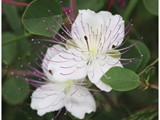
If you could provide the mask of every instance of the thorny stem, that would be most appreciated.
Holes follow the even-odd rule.
[[[2,3],[10,4],[15,5],[22,6],[26,6],[24,7],[28,6],[28,3],[18,2],[10,1],[6,0],[2,0]]]
[[[28,33],[23,35],[22,35],[12,39],[8,40],[9,41],[3,40],[5,42],[2,42],[2,45],[6,45],[12,43],[23,39],[24,38],[31,36],[32,35]]]
[[[144,72],[145,74],[146,70],[152,66],[153,66],[158,62],[158,58],[155,60],[149,65],[138,74],[140,77]]]

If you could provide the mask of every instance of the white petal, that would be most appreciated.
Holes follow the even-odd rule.
[[[53,78],[51,74],[48,69],[48,64],[51,62],[48,60],[52,59],[52,58],[63,50],[65,50],[62,46],[58,45],[55,45],[47,49],[47,51],[42,62],[42,67],[43,71],[49,80],[52,81],[53,79]]]
[[[121,44],[123,40],[124,36],[124,31],[125,33],[124,26],[124,22],[121,16],[119,15],[112,15],[110,12],[106,11],[102,11],[98,13],[93,12],[95,11],[87,10],[79,10],[79,13],[77,17],[72,26],[72,31],[71,31],[73,38],[79,47],[83,48],[84,49],[88,49],[87,47],[89,46],[91,50],[92,48],[96,49],[100,49],[103,48],[103,51],[110,50],[113,46],[113,45],[117,46]],[[87,43],[85,38],[87,38],[88,43]],[[98,47],[101,45],[103,45],[103,47]],[[88,44],[90,45],[86,45]]]
[[[44,85],[34,91],[32,95],[31,104],[31,108],[37,110],[38,115],[42,116],[43,115],[46,113],[53,111],[55,111],[59,110],[63,107],[64,107],[65,102],[64,87],[58,84],[54,84],[51,83]]]
[[[66,103],[65,106],[67,110],[68,111],[74,116],[80,119],[83,119],[85,117],[85,113],[89,113],[97,111],[96,110],[96,104],[94,99],[90,92],[84,87],[78,86],[74,87],[73,86],[72,90],[71,90]]]
[[[48,66],[48,68],[51,72],[52,70],[53,79],[59,81],[63,82],[67,80],[77,80],[85,77],[87,73],[87,67],[86,63],[87,63],[85,56],[82,56],[82,53],[78,52],[79,51],[75,52],[75,49],[70,49],[68,50],[67,50],[58,54],[49,61],[51,61]]]
[[[104,33],[104,35],[106,39],[104,43],[105,43],[104,45],[104,49],[108,48],[111,49],[113,45],[117,46],[121,44],[124,38],[125,27],[123,18],[119,15],[113,15],[110,13],[106,11],[102,11],[96,14],[100,14],[105,22],[104,26],[107,28],[104,30],[105,35]]]
[[[86,41],[84,37],[86,36],[88,40],[89,45],[92,46],[89,44],[94,44],[95,41],[93,42],[95,34],[100,33],[101,31],[101,27],[102,27],[104,23],[102,17],[98,14],[95,13],[95,12],[88,9],[89,10],[79,10],[79,13],[77,17],[72,26],[72,31],[71,31],[73,38],[78,45],[78,46],[82,48],[86,48],[87,50],[87,46]]]
[[[100,78],[112,67],[115,66],[119,66],[123,67],[122,66],[119,60],[120,59],[111,58],[113,57],[108,57],[104,59],[104,56],[101,60],[99,56],[99,59],[93,62],[89,69],[88,74],[88,76],[91,82],[95,84],[98,88],[104,91],[109,92],[112,88],[108,85],[107,85],[102,82],[101,82]],[[107,76],[106,77],[107,79]]]

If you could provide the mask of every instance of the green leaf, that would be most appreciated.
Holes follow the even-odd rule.
[[[2,59],[4,63],[9,65],[10,64],[11,64],[16,57],[17,51],[17,43],[12,43],[10,44],[9,44],[2,46]],[[2,36],[2,42],[6,42],[10,40],[11,39],[15,38],[15,35],[11,33],[7,32],[5,33],[3,33]]]
[[[128,19],[136,6],[139,0],[130,0],[132,1],[128,1],[128,3],[127,8],[126,6],[124,13],[123,11],[123,16],[124,20],[128,20]]]
[[[8,103],[12,105],[16,105],[21,103],[25,100],[29,93],[29,84],[25,82],[24,81],[14,77],[10,77],[12,78],[7,79],[4,83],[2,87],[2,93],[4,100]]]
[[[102,76],[101,79],[104,83],[112,87],[112,89],[119,91],[127,91],[131,90],[135,88],[139,85],[140,81],[139,83],[139,78],[137,74],[134,72],[130,70],[120,67],[112,67],[112,68],[108,70],[105,74],[105,75]]]
[[[30,42],[26,39],[22,39],[24,40],[18,41],[17,45],[18,43],[18,49],[22,52],[19,52],[19,58],[21,55],[21,57],[25,55],[25,53],[26,55],[29,50],[30,52],[31,47]],[[25,46],[25,47],[24,48],[24,46]]]
[[[15,6],[13,5],[3,4],[3,6],[4,12],[8,22],[12,29],[16,34],[21,34],[23,32],[22,29],[21,21],[18,15],[18,12]]]
[[[2,45],[6,45],[12,43],[20,41],[22,41],[26,38],[32,35],[30,34],[27,33],[27,34],[20,35],[13,38],[9,38],[11,39],[7,41],[5,40],[6,41],[2,41]]]
[[[61,6],[60,5],[57,1],[58,0],[33,0],[26,9],[23,15],[23,16],[22,20],[25,27],[30,33],[50,37],[52,36],[48,30],[45,28],[48,28],[54,26],[55,30],[58,31],[60,27],[57,24],[54,20],[52,15],[50,14],[48,10],[50,10],[52,14],[53,13],[55,18],[59,19],[58,16],[62,14]],[[44,22],[45,19],[45,24]]]
[[[136,45],[140,51],[141,55],[144,55],[141,57],[142,61],[141,64],[139,68],[139,71],[143,69],[146,65],[148,62],[150,58],[150,52],[146,45],[142,42],[137,43]]]
[[[143,42],[139,42],[135,44],[127,53],[123,54],[121,58],[123,59],[124,58],[137,58],[133,60],[132,61],[132,62],[124,66],[126,68],[134,71],[141,70],[145,67],[150,58],[150,53],[148,49],[144,43]],[[135,41],[133,40],[129,40],[121,47],[123,48],[131,45],[134,44]]]
[[[30,102],[29,104],[25,102],[25,103],[21,105],[21,106],[17,111],[17,115],[15,120],[18,120],[19,117],[19,120],[23,120],[21,119],[25,116],[26,119],[22,119],[25,120],[52,120],[54,117],[54,113],[52,112],[44,114],[46,115],[40,116],[37,114],[37,110],[33,110],[30,106]]]
[[[87,0],[89,1],[83,0],[78,0],[76,1],[77,3],[77,9],[90,9],[96,11],[100,10],[105,4],[107,4],[108,1],[104,0]],[[69,6],[70,4],[70,0],[65,0],[63,1],[65,5],[65,6]]]
[[[143,0],[144,5],[149,12],[154,15],[158,15],[158,0]]]
[[[96,116],[95,116],[93,120],[121,120],[121,119],[118,115],[114,115],[116,114],[115,111],[111,110],[112,111],[105,111],[100,113]]]
[[[90,9],[96,11],[97,11],[104,6],[104,5],[106,1],[104,0],[94,0],[90,1],[82,0],[77,0],[77,7],[80,9]]]
[[[136,112],[136,113],[131,115],[127,118],[123,118],[123,120],[157,120],[158,118],[158,110],[154,108],[150,109],[147,109],[142,111]]]
[[[125,68],[135,71],[140,67],[142,61],[141,57],[141,53],[138,47],[136,46],[138,45],[134,45],[129,51],[123,54],[122,54],[121,58],[123,59],[127,59],[136,58],[132,60],[131,61],[131,62],[126,65],[124,65]],[[135,41],[131,40],[127,40],[125,44],[122,46],[120,47],[123,48],[128,47],[129,46],[133,44],[134,44]],[[130,62],[128,61],[121,60],[123,61],[120,62],[125,63]]]

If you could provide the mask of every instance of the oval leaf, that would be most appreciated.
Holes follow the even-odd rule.
[[[139,68],[139,71],[143,69],[146,65],[148,62],[150,58],[150,52],[146,45],[142,42],[137,43],[136,45],[140,51],[141,55],[144,55],[141,57],[142,61],[141,64]]]
[[[8,79],[4,82],[2,90],[2,94],[5,101],[10,104],[13,105],[19,104],[23,102],[29,93],[29,84],[25,82],[24,81],[14,77],[12,77]]]
[[[158,15],[158,0],[143,0],[144,5],[149,12],[154,15]]]
[[[130,48],[129,49],[126,53],[122,54],[121,58],[124,59],[133,59],[131,61],[127,60],[125,61],[123,60],[120,62],[124,63],[124,67],[131,70],[136,71],[140,66],[142,61],[141,57],[141,53],[136,44],[132,47]],[[135,41],[131,40],[127,40],[125,44],[121,46],[120,50],[122,47],[122,49],[131,45],[134,44]],[[126,63],[128,64],[125,64]]]
[[[58,0],[33,0],[35,1],[31,2],[24,12],[22,20],[25,27],[30,33],[35,34],[41,35],[49,37],[53,36],[54,32],[51,36],[51,33],[45,28],[48,28],[54,26],[54,28],[57,32],[58,31],[60,27],[58,26],[54,20],[52,15],[50,14],[53,13],[55,18],[62,14],[62,10],[60,4],[56,1]],[[45,24],[44,22],[45,20]]]
[[[18,14],[18,10],[17,10],[16,6],[7,4],[3,4],[3,9],[5,12],[4,11],[7,20],[10,26],[16,34],[21,34],[23,32],[22,27],[21,21]]]
[[[4,63],[8,65],[11,64],[16,57],[17,51],[17,43],[13,43],[9,44],[2,46],[2,59]],[[7,32],[5,33],[3,33],[2,36],[2,42],[6,42],[10,40],[11,39],[15,38],[17,36],[11,33]]]
[[[134,72],[130,70],[120,67],[113,67],[107,71],[101,78],[101,82],[102,81],[106,84],[112,87],[112,89],[116,90],[117,91],[127,91],[131,90],[135,88],[139,85],[140,81],[139,83],[139,76]],[[107,75],[107,79],[106,77]]]
[[[96,11],[100,10],[104,5],[108,3],[108,1],[104,0],[87,0],[89,1],[83,0],[79,0],[75,1],[77,2],[77,8],[80,9],[90,9]],[[70,0],[65,0],[63,1],[65,6],[69,6],[70,4]]]

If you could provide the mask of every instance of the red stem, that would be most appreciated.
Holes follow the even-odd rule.
[[[2,0],[2,3],[10,4],[15,5],[22,6],[26,6],[24,7],[28,6],[28,3],[17,2],[5,0]]]
[[[77,0],[70,0],[70,4],[71,14],[74,19],[76,18],[77,14],[76,1]]]
[[[151,88],[158,89],[158,86],[153,84],[150,84],[149,87]]]
[[[113,4],[114,0],[110,0],[108,7],[108,11],[109,11]]]

